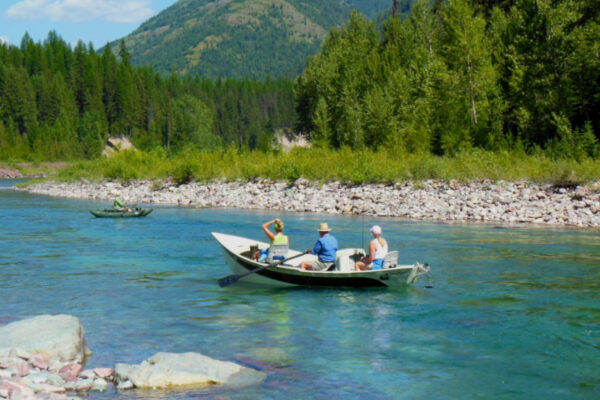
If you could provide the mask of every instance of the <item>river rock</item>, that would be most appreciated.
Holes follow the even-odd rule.
[[[31,354],[40,354],[45,360],[56,359],[65,362],[82,363],[91,353],[85,342],[84,335],[84,330],[80,322],[76,317],[68,315],[42,315],[12,323],[0,328],[0,358],[7,358],[13,349],[20,349]]]
[[[92,379],[96,377],[96,373],[93,371],[95,370],[87,369],[80,372],[78,377],[82,379]]]
[[[81,364],[76,363],[73,363],[66,365],[59,370],[58,373],[64,380],[69,381],[73,381],[77,380],[78,377],[83,368]],[[87,376],[82,378],[87,379]]]
[[[29,361],[33,367],[40,369],[40,370],[44,370],[48,369],[48,363],[41,354],[33,354],[29,359]]]
[[[9,351],[9,357],[16,357],[20,358],[24,360],[29,360],[30,356],[31,357],[30,353],[22,349],[18,348],[14,348]]]
[[[123,380],[125,381],[121,381],[116,385],[117,390],[127,390],[132,389],[135,387],[132,382],[128,380]]]
[[[5,379],[9,379],[13,377],[13,372],[7,369],[0,369],[0,380]]]
[[[98,379],[94,379],[93,384],[91,390],[94,391],[102,392],[106,390],[108,386],[108,382],[105,379],[101,378],[96,378]]]
[[[114,370],[111,368],[106,368],[98,367],[100,368],[95,368],[93,371],[98,377],[103,378],[107,378],[111,377],[114,373]]]
[[[140,388],[165,388],[173,386],[195,386],[200,387],[215,384],[220,384],[236,386],[245,386],[261,383],[266,377],[265,373],[241,366],[231,362],[216,360],[201,354],[191,352],[178,354],[174,353],[159,352],[139,365],[117,364],[115,368],[115,376],[118,381],[131,381],[134,386]]]
[[[21,172],[17,170],[13,169],[4,168],[0,168],[0,179],[16,179],[23,178],[23,176]]]

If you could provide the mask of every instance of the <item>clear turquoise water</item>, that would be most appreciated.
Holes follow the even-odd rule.
[[[509,229],[477,225],[450,225],[383,219],[288,214],[212,209],[157,208],[148,218],[119,220],[93,218],[88,209],[103,207],[103,203],[41,197],[0,189],[0,324],[44,313],[65,313],[77,316],[85,327],[88,344],[94,353],[87,366],[114,366],[117,362],[138,363],[157,352],[195,352],[260,368],[269,375],[265,384],[241,390],[222,389],[164,392],[117,392],[112,388],[104,394],[89,394],[89,399],[194,399],[198,398],[265,399],[410,399],[433,398],[462,399],[591,399],[600,397],[600,236],[598,231],[547,229]],[[360,230],[376,222],[384,227],[384,235],[406,263],[423,260],[433,266],[435,289],[425,289],[423,281],[407,289],[340,290],[336,289],[269,289],[236,284],[222,290],[215,282],[230,273],[210,232],[217,231],[262,239],[261,223],[277,215],[283,217],[294,248],[313,247],[318,222],[329,221],[342,247],[361,247],[364,240]]]

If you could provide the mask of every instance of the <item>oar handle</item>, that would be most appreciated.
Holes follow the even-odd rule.
[[[294,256],[267,265],[259,268],[257,269],[252,270],[240,275],[240,278],[253,273],[261,270],[264,269],[282,264],[288,261],[298,257],[304,254],[305,253],[301,253]]]

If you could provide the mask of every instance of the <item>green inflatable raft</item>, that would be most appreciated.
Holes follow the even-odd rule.
[[[131,211],[115,209],[91,210],[90,211],[95,217],[112,218],[125,218],[142,217],[146,216],[151,213],[153,209],[149,208],[146,209],[142,208],[133,208]]]

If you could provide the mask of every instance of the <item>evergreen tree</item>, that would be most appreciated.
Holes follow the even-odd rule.
[[[170,145],[176,148],[182,148],[186,146],[192,146],[199,149],[219,147],[219,140],[212,133],[212,119],[208,109],[204,104],[194,97],[190,95],[184,95],[172,101],[172,107],[174,118],[174,123],[173,134],[170,140]]]
[[[315,145],[321,147],[327,147],[331,141],[332,134],[330,125],[331,121],[328,112],[328,107],[326,101],[323,97],[320,97],[317,102],[313,120],[314,128],[311,137],[311,142]]]
[[[441,114],[439,122],[442,146],[444,151],[455,151],[465,145],[475,144],[480,147],[488,147],[492,145],[491,138],[500,135],[498,121],[501,114],[501,102],[499,96],[497,72],[492,64],[492,59],[486,35],[486,22],[483,16],[475,14],[467,0],[450,0],[444,10],[443,46],[441,48],[447,67],[439,76],[437,90],[441,91],[437,98],[447,97],[444,101],[452,102],[446,108],[449,114]],[[445,121],[452,121],[457,125],[451,126]]]
[[[118,99],[117,95],[118,85],[118,76],[117,78],[118,64],[116,58],[111,51],[104,51],[102,55],[102,80],[103,84],[102,93],[103,93],[102,97],[109,130],[112,135],[115,129],[113,127],[116,123],[119,117]]]
[[[31,82],[25,70],[20,66],[16,67],[10,65],[6,66],[0,66],[3,70],[0,74],[0,109],[2,113],[11,118],[20,134],[25,135],[29,134],[30,140],[33,140],[33,131],[37,124],[37,114],[35,96]]]
[[[119,56],[121,61],[118,69],[117,80],[116,100],[117,118],[113,127],[113,133],[126,136],[131,138],[135,124],[135,116],[139,114],[138,108],[139,102],[138,92],[135,89],[134,79],[129,54],[125,46],[124,40],[122,40],[119,49]]]
[[[292,126],[294,119],[293,86],[290,81],[282,80],[260,82],[247,80],[208,81],[197,78],[183,78],[175,74],[165,78],[154,72],[152,68],[135,68],[131,64],[127,50],[123,43],[117,57],[109,50],[98,56],[91,44],[86,46],[81,41],[72,49],[54,32],[50,32],[43,44],[34,43],[28,35],[23,36],[21,48],[0,43],[0,121],[3,127],[1,143],[9,148],[2,149],[2,157],[52,159],[99,156],[108,135],[128,135],[138,147],[148,150],[163,145],[176,151],[191,146],[197,148],[216,148],[233,142],[239,147],[270,148],[275,130]]]
[[[389,20],[385,27],[382,45],[382,54],[387,66],[387,80],[384,87],[387,92],[393,105],[393,134],[388,143],[398,150],[421,153],[428,153],[435,142],[433,128],[434,116],[433,95],[434,91],[433,78],[441,63],[438,54],[439,28],[436,23],[437,21],[427,1],[423,0],[414,5],[408,18],[402,23],[399,18],[393,18]]]

